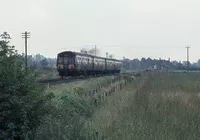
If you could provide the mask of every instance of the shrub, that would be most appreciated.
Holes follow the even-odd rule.
[[[33,139],[34,132],[40,123],[41,120],[40,117],[47,113],[48,109],[47,103],[53,96],[44,92],[45,88],[38,83],[36,79],[37,75],[36,73],[29,69],[25,69],[23,63],[23,56],[20,55],[15,51],[14,46],[9,46],[9,42],[4,41],[0,41],[0,112],[1,110],[0,123],[1,127],[0,134],[0,139],[5,139],[22,138],[29,137],[29,139]]]

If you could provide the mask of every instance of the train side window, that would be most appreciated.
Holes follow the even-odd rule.
[[[79,57],[77,57],[77,59],[78,61],[76,62],[80,63],[81,62],[81,58]]]
[[[83,57],[82,59],[83,65],[85,63],[85,59]]]

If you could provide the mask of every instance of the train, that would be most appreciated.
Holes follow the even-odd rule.
[[[111,74],[120,73],[121,69],[121,62],[120,60],[107,58],[80,53],[76,52],[68,51],[63,51],[65,52],[60,52],[57,56],[57,70],[59,74],[63,79],[63,77],[72,76],[91,75],[107,74]]]

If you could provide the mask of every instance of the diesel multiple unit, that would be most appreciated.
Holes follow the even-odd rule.
[[[111,59],[100,57],[74,52],[69,51],[65,51],[58,54],[57,59],[57,69],[61,77],[65,76],[72,76],[87,75],[91,75],[109,73],[120,73],[121,66],[121,62],[120,61],[115,59]]]

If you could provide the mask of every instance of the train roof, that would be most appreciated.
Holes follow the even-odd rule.
[[[62,52],[58,53],[58,55],[71,54],[78,55],[91,57],[105,59],[115,61],[119,61],[120,63],[120,60],[107,58],[103,57],[96,56],[88,54],[81,53],[77,52],[67,51]]]

